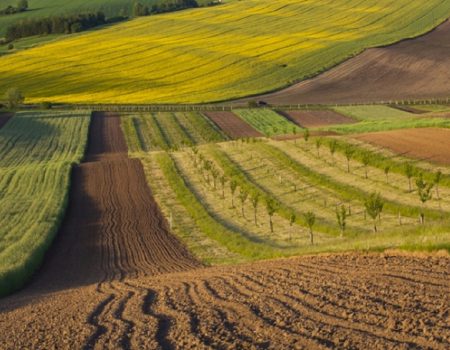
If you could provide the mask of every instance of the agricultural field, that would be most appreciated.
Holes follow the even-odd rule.
[[[0,194],[0,215],[2,219],[0,227],[0,294],[4,295],[21,286],[39,266],[45,252],[50,246],[63,217],[67,205],[72,164],[78,163],[83,158],[89,123],[89,114],[80,112],[53,113],[27,113],[23,112],[15,115],[0,131]]]
[[[347,0],[329,1],[325,4],[307,1],[282,0],[277,2],[249,0],[232,2],[223,5],[141,18],[51,43],[0,58],[0,95],[10,86],[20,87],[30,103],[44,101],[78,103],[195,103],[226,100],[274,90],[322,72],[369,47],[385,45],[426,32],[445,20],[450,15],[450,3],[446,0],[414,1],[361,1]]]
[[[269,109],[264,109],[260,110],[254,109],[238,109],[233,112],[240,117],[245,121],[263,134],[267,136],[273,136],[290,134],[299,132],[301,128],[284,117],[276,112]]]
[[[247,137],[257,137],[262,136],[262,133],[253,128],[250,124],[246,122],[241,118],[237,117],[235,113],[229,112],[224,111],[222,112],[205,112],[205,116],[206,116],[212,121],[225,133],[232,139]]]
[[[315,110],[307,111],[292,110],[290,111],[281,111],[280,113],[290,120],[295,123],[301,127],[306,128],[313,128],[339,124],[351,124],[357,121],[351,117],[349,117],[331,110]]]

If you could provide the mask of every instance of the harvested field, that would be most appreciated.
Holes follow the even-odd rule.
[[[258,137],[263,136],[262,134],[240,118],[231,112],[205,112],[205,115],[209,118],[227,135],[231,138],[254,137]]]
[[[331,125],[342,124],[346,124],[355,123],[355,120],[351,118],[330,110],[323,110],[301,111],[294,111],[281,111],[280,113],[293,122],[300,126],[304,128],[311,128]]]
[[[450,21],[447,21],[435,30],[426,35],[410,40],[405,40],[391,46],[369,49],[361,54],[314,78],[294,85],[288,88],[272,93],[253,98],[240,100],[240,102],[256,99],[277,105],[307,103],[311,104],[332,103],[363,103],[411,99],[424,99],[447,98],[450,94],[450,69]]]
[[[283,348],[312,349],[346,348],[363,349],[388,349],[411,348],[446,349],[450,344],[447,323],[449,284],[447,276],[450,265],[449,257],[418,257],[395,255],[362,255],[353,254],[309,257],[272,261],[236,266],[210,268],[151,277],[143,277],[76,289],[33,299],[17,296],[0,301],[0,325],[3,331],[0,335],[0,340],[5,348],[64,348],[68,347],[101,348],[181,348],[192,349],[215,348],[232,348],[278,349]]]
[[[354,136],[356,139],[390,149],[394,152],[399,154],[444,165],[450,165],[450,129],[429,128],[423,129],[407,129],[383,132],[370,133]]]
[[[2,128],[9,120],[13,115],[13,113],[0,113],[0,128]]]

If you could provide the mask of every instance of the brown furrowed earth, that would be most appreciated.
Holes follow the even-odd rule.
[[[280,111],[281,114],[291,121],[300,126],[304,128],[311,128],[331,125],[342,124],[346,124],[355,123],[356,121],[351,118],[330,110],[316,110],[306,111],[295,110],[291,111]]]
[[[13,117],[13,113],[6,113],[0,112],[0,128],[1,128]]]
[[[69,348],[202,349],[206,348],[285,349],[448,349],[450,337],[448,321],[450,286],[448,279],[450,261],[448,257],[419,257],[383,254],[348,254],[297,258],[223,267],[207,268],[150,277],[128,278],[32,298],[25,295],[7,298],[0,302],[1,343],[4,349],[23,348]]]
[[[276,92],[239,100],[236,102],[240,103],[252,100],[262,100],[268,103],[277,105],[302,104],[364,103],[414,99],[450,98],[450,20],[431,32],[418,38],[403,41],[393,45],[385,47],[368,49],[363,53],[312,79],[304,81],[282,90]]]
[[[263,135],[243,120],[231,112],[223,112],[205,112],[204,114],[209,118],[227,135],[231,138],[254,137],[259,137]]]
[[[387,148],[396,153],[415,158],[443,165],[450,165],[450,129],[431,128],[407,129],[382,132],[378,132],[370,133],[354,136],[356,139],[383,147]]]

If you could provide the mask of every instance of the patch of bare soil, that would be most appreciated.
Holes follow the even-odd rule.
[[[450,97],[450,21],[447,21],[432,32],[420,37],[410,40],[406,40],[390,46],[370,49],[330,70],[312,79],[294,85],[280,91],[237,101],[241,103],[250,100],[261,100],[271,104],[281,105],[292,104],[323,104],[346,103],[362,103],[414,99],[423,99],[446,98]]]
[[[263,136],[260,132],[255,129],[250,125],[240,118],[231,112],[227,112],[205,112],[204,114],[214,122],[225,134],[234,139],[238,138],[249,137],[258,137]]]
[[[0,129],[13,117],[13,113],[7,113],[9,112],[3,113],[5,112],[0,112]]]
[[[405,155],[405,156],[419,159],[444,165],[450,165],[450,129],[431,128],[407,129],[363,134],[354,136],[356,139],[383,147],[387,148],[396,153]]]
[[[11,297],[0,302],[1,325],[0,341],[4,348],[75,348],[170,349],[178,348],[199,349],[235,348],[256,349],[408,349],[415,348],[448,349],[450,337],[448,322],[450,283],[448,279],[450,259],[444,256],[418,257],[399,255],[378,255],[348,254],[277,260],[243,265],[200,269],[149,277],[128,278],[123,280],[59,293],[22,305]]]
[[[291,121],[300,126],[304,128],[311,128],[318,127],[341,124],[349,124],[357,122],[351,118],[330,110],[314,110],[308,111],[294,110],[291,111],[280,111],[281,114]]]

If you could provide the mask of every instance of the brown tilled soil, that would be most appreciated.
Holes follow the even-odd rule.
[[[273,104],[306,104],[361,103],[413,99],[423,99],[448,98],[450,94],[450,21],[447,21],[435,30],[423,36],[412,40],[408,40],[386,47],[369,49],[361,54],[314,78],[273,93],[239,100],[238,104],[250,100],[261,100]]]
[[[219,128],[223,130],[225,134],[231,138],[254,137],[259,137],[263,135],[243,120],[231,112],[223,112],[205,112],[204,114],[214,122]]]
[[[0,112],[0,128],[1,128],[13,117],[13,113],[8,113]]]
[[[302,127],[307,128],[311,128],[331,125],[342,124],[346,124],[355,123],[356,121],[351,118],[330,110],[316,110],[306,111],[295,110],[291,111],[280,111],[280,113],[293,122]]]
[[[352,255],[343,255],[308,257],[256,263],[246,265],[210,268],[150,277],[128,278],[56,293],[31,300],[24,296],[7,298],[0,303],[0,341],[4,349],[27,348],[67,348],[202,349],[448,349],[450,345],[450,331],[448,327],[450,284],[448,277],[450,262],[448,257],[418,257],[394,255]]]
[[[396,153],[415,158],[444,165],[450,165],[450,129],[430,128],[425,128],[421,129],[407,129],[383,132],[377,132],[358,135],[354,136],[356,139],[387,148]]]

